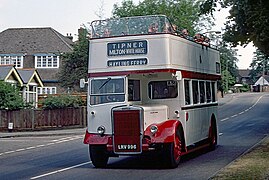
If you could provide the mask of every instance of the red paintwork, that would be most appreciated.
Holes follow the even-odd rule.
[[[112,137],[107,135],[101,136],[97,134],[90,134],[86,129],[86,133],[84,139],[84,144],[108,144],[109,140]]]
[[[176,127],[180,126],[181,125],[180,121],[176,120],[169,120],[164,122],[163,122],[159,124],[154,124],[158,127],[158,131],[153,135],[152,134],[150,131],[150,126],[147,127],[145,131],[145,135],[149,136],[151,139],[151,143],[167,143],[174,142],[175,138],[175,133]]]
[[[189,114],[190,113],[186,112],[186,121],[190,120],[189,119]]]
[[[108,72],[90,73],[87,75],[90,77],[96,77],[113,76],[119,76],[131,74],[137,74],[154,73],[166,72],[171,73],[176,73],[177,70],[175,69],[155,69],[153,70],[140,70],[126,71],[112,72]],[[194,72],[182,70],[180,70],[183,78],[189,78],[207,80],[220,80],[221,76],[216,74],[211,74]]]
[[[176,120],[169,120],[159,124],[154,124],[158,126],[158,131],[153,137],[150,131],[150,126],[148,126],[144,133],[145,137],[146,136],[151,138],[143,138],[142,143],[142,151],[149,151],[149,145],[153,143],[170,143],[175,141],[175,131],[176,127],[181,126],[180,122]],[[85,136],[84,140],[84,144],[96,144],[94,145],[100,144],[107,145],[107,150],[109,151],[113,151],[113,146],[112,135],[106,135],[102,136],[95,134],[90,134],[87,130]],[[209,146],[210,144],[208,143],[206,144],[205,144],[189,150],[187,150],[187,147],[184,147],[185,151],[181,152],[181,156],[184,155],[188,154],[195,151],[202,149]]]
[[[115,152],[141,152],[140,133],[140,111],[138,110],[127,110],[123,111],[115,111],[113,112],[114,122],[113,120],[114,126],[114,140]],[[126,145],[130,146],[130,148],[124,149],[125,148],[121,148],[120,149],[121,145]]]
[[[150,126],[148,126],[144,133],[144,135],[150,137],[150,139],[146,139],[144,138],[142,142],[143,144],[142,150],[143,149],[144,150],[148,149],[148,145],[152,143],[167,143],[174,142],[175,138],[175,129],[181,124],[179,121],[175,120],[169,120],[159,124],[154,124],[158,126],[158,131],[156,134],[152,135],[152,133],[150,131]],[[107,135],[101,136],[97,134],[90,134],[87,130],[85,136],[84,140],[84,144],[106,144],[112,148],[113,144],[112,140],[112,136]]]

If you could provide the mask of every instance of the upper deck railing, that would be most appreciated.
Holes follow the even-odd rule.
[[[154,34],[158,34],[167,33],[175,35],[197,43],[217,49],[217,46],[210,44],[210,39],[204,35],[199,33],[192,37],[180,32],[175,28],[176,26],[172,24],[166,16],[162,15],[151,15],[147,16],[139,16],[119,18],[114,18],[103,20],[96,20],[91,23],[92,32],[91,33],[91,38],[95,39],[98,38],[116,37],[125,36]]]

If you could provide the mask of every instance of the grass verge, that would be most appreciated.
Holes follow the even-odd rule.
[[[269,136],[268,136],[262,140],[258,145],[251,150],[234,161],[229,165],[227,166],[214,176],[209,179],[214,180],[246,180],[250,180],[254,179],[261,180],[269,179]]]

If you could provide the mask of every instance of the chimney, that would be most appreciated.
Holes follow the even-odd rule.
[[[71,33],[69,34],[67,33],[66,37],[72,41],[73,41],[73,37]]]

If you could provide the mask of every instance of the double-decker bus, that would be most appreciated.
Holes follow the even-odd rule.
[[[93,21],[91,25],[92,29],[92,37],[90,38],[89,53],[87,114],[87,130],[84,139],[84,143],[89,145],[89,155],[94,167],[106,167],[109,157],[125,155],[139,155],[143,153],[159,153],[164,165],[170,168],[174,168],[178,166],[182,155],[207,146],[214,149],[217,144],[218,138],[217,115],[217,99],[216,94],[217,82],[220,78],[220,62],[218,50],[210,45],[196,42],[188,38],[185,38],[173,30],[172,26],[166,16],[141,16]]]

